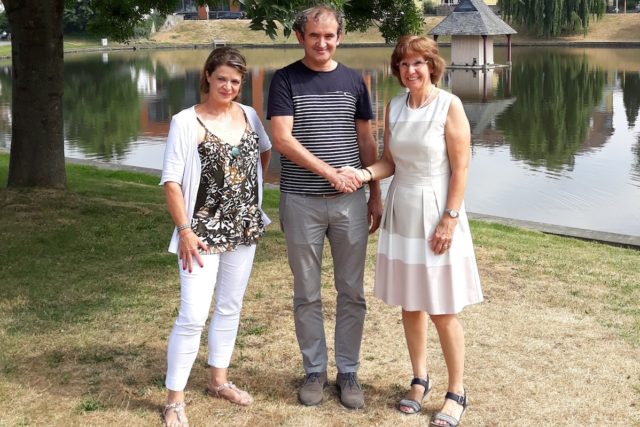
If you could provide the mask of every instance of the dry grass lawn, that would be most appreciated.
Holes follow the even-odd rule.
[[[69,185],[76,190],[65,193],[0,191],[1,239],[0,292],[0,426],[160,426],[159,408],[165,398],[164,381],[166,340],[177,310],[178,280],[173,257],[164,252],[171,228],[155,178],[133,179],[87,169],[86,185],[72,172]],[[462,312],[467,340],[466,385],[471,401],[462,426],[558,426],[640,425],[640,252],[478,222],[472,225],[486,301]],[[255,396],[255,405],[244,409],[202,394],[206,383],[206,349],[203,344],[187,388],[188,412],[192,426],[423,426],[440,404],[446,388],[446,372],[433,326],[429,328],[429,367],[435,386],[420,416],[403,416],[393,408],[408,386],[411,375],[398,308],[386,306],[372,296],[375,237],[370,240],[366,280],[368,310],[362,350],[360,377],[366,392],[366,409],[352,412],[341,407],[333,387],[327,390],[324,404],[309,409],[298,404],[296,392],[303,374],[291,314],[291,277],[274,206],[277,194],[269,193],[269,213],[275,221],[261,243],[247,294],[230,378]],[[327,252],[323,280],[323,293],[327,335],[332,343],[335,303],[330,256]],[[335,378],[335,364],[330,363],[330,378]]]
[[[164,252],[171,228],[155,178],[139,178],[71,166],[69,193],[0,191],[0,361],[0,426],[160,426],[159,408],[163,402],[166,340],[176,313],[179,289],[174,259]],[[471,401],[462,426],[592,426],[601,425],[640,426],[640,251],[606,246],[477,222],[472,224],[486,302],[463,311],[467,342],[466,385]],[[256,401],[250,408],[242,408],[205,396],[206,358],[204,345],[187,386],[188,412],[192,426],[422,426],[439,406],[446,388],[446,372],[433,326],[429,328],[429,367],[435,386],[420,416],[402,416],[393,407],[407,388],[411,375],[398,308],[386,306],[372,296],[376,236],[370,241],[366,280],[368,303],[360,375],[366,394],[366,409],[352,412],[341,407],[333,387],[327,390],[325,403],[311,409],[298,405],[296,391],[303,374],[291,314],[291,280],[283,237],[279,230],[274,202],[269,212],[274,222],[260,246],[246,298],[230,379],[253,394]],[[209,43],[216,37],[235,43],[273,43],[260,34],[239,28],[236,21],[186,22],[172,32],[156,34],[155,43]],[[639,41],[640,14],[608,16],[593,25],[587,37],[578,36],[573,40]],[[335,310],[330,253],[326,254],[323,290],[327,336],[332,343]],[[348,42],[382,42],[375,31],[363,35],[347,34]],[[0,177],[6,176],[7,156],[0,158]],[[330,364],[330,378],[336,377],[334,363]]]

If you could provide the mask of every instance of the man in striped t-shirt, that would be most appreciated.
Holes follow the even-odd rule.
[[[375,163],[377,148],[371,132],[370,122],[372,114],[368,90],[361,75],[332,59],[342,36],[342,16],[333,9],[318,5],[299,14],[294,24],[297,39],[304,49],[304,58],[277,71],[270,85],[267,117],[271,122],[274,149],[281,153],[280,208],[281,225],[287,241],[289,262],[294,278],[294,316],[297,339],[301,350],[306,377],[299,391],[300,403],[310,406],[323,402],[323,388],[327,385],[327,349],[324,331],[321,295],[321,269],[324,240],[328,237],[334,262],[335,285],[337,293],[335,336],[335,357],[337,369],[337,385],[343,406],[356,409],[364,407],[364,397],[357,378],[361,340],[366,309],[363,286],[364,266],[368,233],[378,229],[382,212],[379,182],[370,183],[370,196],[367,204],[364,189],[358,189],[358,183],[339,173],[338,168],[345,166],[359,168]]]

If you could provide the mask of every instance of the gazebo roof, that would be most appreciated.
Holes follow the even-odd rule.
[[[502,20],[485,4],[483,0],[460,0],[460,2],[454,10],[439,24],[427,34],[432,35],[499,35],[516,34],[517,32]]]

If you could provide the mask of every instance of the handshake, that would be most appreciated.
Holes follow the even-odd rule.
[[[337,174],[330,181],[333,187],[338,191],[344,193],[351,193],[360,188],[363,184],[372,180],[373,176],[371,170],[367,168],[357,169],[349,166],[345,166],[337,169]]]

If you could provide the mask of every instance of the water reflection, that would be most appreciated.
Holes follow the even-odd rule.
[[[595,108],[601,101],[607,76],[604,70],[591,67],[585,57],[562,56],[554,52],[542,52],[538,55],[519,58],[512,69],[512,91],[517,100],[496,121],[497,128],[503,132],[510,147],[513,157],[534,166],[541,166],[556,171],[566,167],[570,169],[574,167],[576,153],[585,144],[594,115]],[[606,129],[594,129],[601,135],[610,134],[610,130]],[[610,122],[605,118],[604,123]],[[604,137],[600,142],[604,144]]]
[[[637,72],[625,72],[621,73],[621,87],[623,91],[623,98],[629,129],[634,128],[640,106],[640,71]]]
[[[511,95],[511,74],[510,69],[473,70],[453,69],[446,72],[443,79],[444,88],[455,94],[463,101],[463,106],[470,123],[473,143],[483,145],[500,145],[504,143],[502,135],[496,139],[491,137],[491,130],[495,128],[495,120],[517,99]],[[502,87],[507,90],[497,90]]]
[[[5,147],[9,146],[11,137],[11,95],[12,97],[11,86],[12,82],[11,77],[11,67],[5,66],[0,68],[0,147]]]
[[[636,184],[636,186],[640,188],[640,135],[638,135],[635,142],[635,145],[633,145],[631,150],[633,154],[633,161],[632,165],[631,178]]]
[[[138,138],[140,127],[140,110],[139,93],[140,85],[151,84],[153,71],[149,61],[130,62],[103,62],[100,57],[82,61],[65,62],[65,74],[74,77],[65,79],[64,94],[63,100],[66,138],[71,146],[80,148],[86,154],[103,158],[122,159],[128,151],[130,143]]]
[[[590,49],[514,49],[513,67],[481,71],[447,70],[440,87],[461,97],[472,128],[472,155],[467,202],[468,209],[475,212],[616,232],[640,234],[640,74],[636,65],[640,62],[640,50]],[[69,55],[65,60],[64,117],[67,155],[153,168],[161,168],[165,140],[172,115],[200,101],[198,90],[200,68],[209,52],[204,50],[112,52],[106,54]],[[390,48],[342,49],[338,49],[338,60],[358,70],[370,89],[374,113],[373,130],[378,141],[382,141],[386,105],[391,98],[404,91],[389,69]],[[266,94],[275,70],[299,58],[300,49],[245,49],[250,68],[241,93],[242,102],[253,105],[262,118],[266,116]],[[0,147],[9,147],[11,128],[11,69],[0,67]],[[601,206],[622,206],[620,216],[614,219]],[[274,156],[269,179],[278,181],[278,156]],[[496,62],[504,62],[497,50]],[[450,50],[442,49],[447,61]],[[264,120],[268,131],[271,122]]]
[[[512,70],[507,68],[483,71],[448,70],[441,86],[462,98],[475,137],[474,144],[491,146],[508,144],[513,157],[535,167],[545,167],[552,175],[565,168],[571,170],[576,152],[603,144],[611,132],[610,111],[598,112],[595,107],[600,103],[607,75],[604,70],[591,68],[585,58],[549,53],[521,57]],[[118,161],[125,156],[131,144],[141,136],[153,139],[165,137],[171,116],[185,107],[199,102],[198,86],[200,61],[192,57],[203,56],[202,52],[190,52],[190,64],[174,70],[166,57],[155,58],[147,55],[113,56],[106,61],[97,57],[66,62],[65,111],[66,136],[71,148],[78,148],[85,156]],[[403,91],[396,78],[391,75],[384,60],[374,60],[365,68],[359,68],[370,88],[374,112],[374,134],[380,142],[383,133],[385,106],[392,97]],[[266,106],[266,92],[277,65],[272,67],[251,69],[243,86],[240,100],[254,106],[263,118]],[[637,95],[629,95],[637,84],[637,76],[631,75],[624,79],[625,97],[635,97],[635,117],[637,113]],[[591,140],[587,141],[591,129]]]

